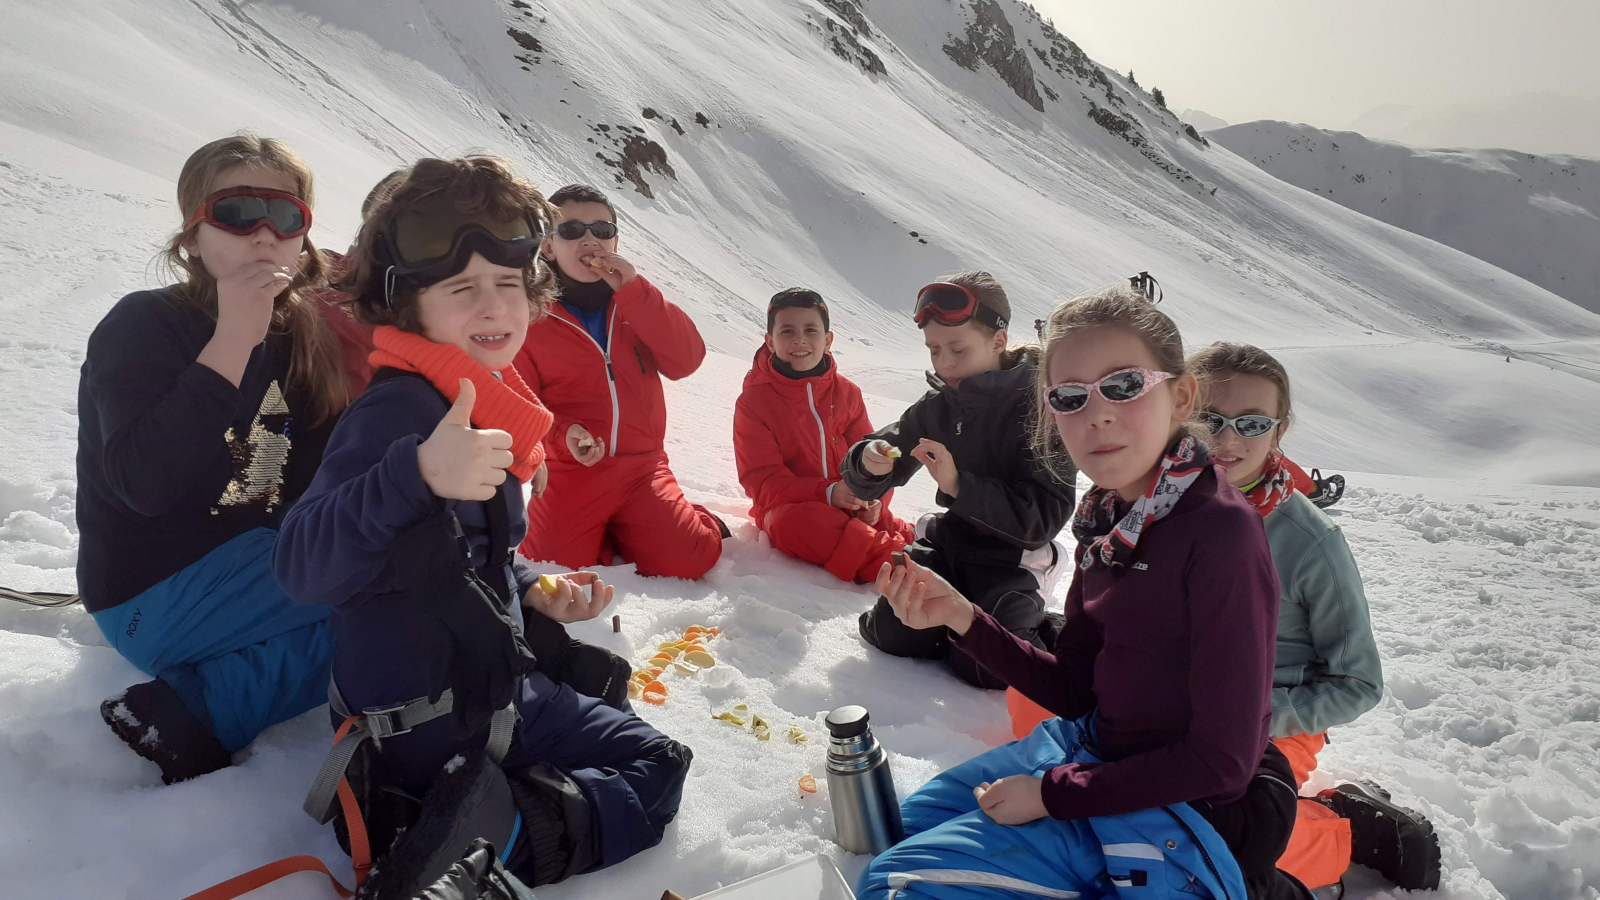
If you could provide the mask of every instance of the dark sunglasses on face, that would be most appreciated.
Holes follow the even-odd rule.
[[[1066,382],[1048,386],[1045,393],[1050,406],[1058,413],[1071,415],[1081,411],[1087,406],[1091,389],[1097,389],[1104,399],[1113,403],[1128,403],[1145,395],[1156,385],[1175,376],[1170,372],[1152,370],[1140,367],[1130,367],[1112,372],[1093,383]]]
[[[1225,428],[1230,427],[1242,438],[1254,438],[1266,435],[1278,427],[1282,420],[1259,414],[1246,414],[1231,419],[1213,411],[1206,411],[1198,415],[1197,420],[1213,435],[1220,434]]]
[[[235,235],[250,235],[265,225],[280,239],[288,239],[305,235],[311,229],[312,217],[309,207],[299,198],[287,192],[251,187],[233,187],[209,195],[185,225],[185,231],[203,222]]]
[[[608,221],[585,222],[573,220],[567,220],[561,222],[556,228],[556,234],[562,239],[572,241],[581,240],[586,230],[600,240],[608,240],[617,236],[618,232],[617,226],[614,222]]]

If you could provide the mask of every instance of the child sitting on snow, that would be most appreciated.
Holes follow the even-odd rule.
[[[1291,763],[1297,787],[1304,785],[1324,745],[1328,728],[1352,722],[1382,699],[1382,670],[1360,574],[1341,529],[1309,500],[1298,479],[1306,477],[1278,448],[1293,418],[1288,373],[1274,357],[1253,345],[1218,342],[1192,355],[1187,362],[1201,385],[1203,402],[1198,419],[1212,447],[1212,458],[1262,516],[1281,588],[1269,734]],[[1296,822],[1288,848],[1277,864],[1313,888],[1338,882],[1352,860],[1375,869],[1406,890],[1439,888],[1441,854],[1431,825],[1422,815],[1390,803],[1386,792],[1361,784],[1346,784],[1298,801]]]
[[[1179,329],[1144,297],[1124,286],[1075,299],[1056,310],[1045,327],[1042,375],[1029,394],[1040,405],[1035,457],[1071,479],[1066,454],[1095,482],[1071,523],[1078,543],[1063,625],[1048,652],[1014,635],[944,578],[914,562],[882,571],[877,584],[904,627],[937,632],[1058,717],[1042,721],[1026,738],[985,753],[934,778],[901,805],[907,839],[870,862],[856,891],[861,900],[952,900],[985,896],[1192,898],[1196,900],[1302,900],[1307,890],[1274,867],[1288,839],[1295,808],[1289,764],[1266,736],[1280,590],[1260,516],[1226,480],[1185,424],[1196,406],[1197,383],[1186,370]]]
[[[656,844],[676,812],[691,753],[640,720],[540,673],[516,625],[522,607],[559,622],[593,618],[613,593],[589,572],[557,579],[553,595],[511,553],[526,531],[520,482],[529,480],[535,496],[544,488],[543,439],[553,418],[512,368],[533,316],[543,313],[555,280],[534,254],[555,213],[540,194],[494,158],[475,158],[420,161],[364,222],[345,284],[363,318],[376,324],[373,381],[335,427],[320,474],[285,521],[273,568],[296,601],[331,605],[335,645],[331,696],[336,713],[365,712],[381,740],[365,761],[363,796],[419,798],[372,837],[380,855],[396,828],[405,828],[362,896],[414,898],[478,837],[488,838],[511,873],[533,886],[614,864]]]
[[[927,466],[939,489],[934,500],[947,511],[930,517],[909,553],[918,563],[937,572],[1013,634],[1035,642],[1044,616],[1043,575],[1057,561],[1053,540],[1070,515],[1074,490],[1070,480],[1057,480],[1033,456],[1026,436],[1034,414],[1033,380],[1038,366],[1038,346],[1006,347],[1011,309],[1003,287],[988,273],[970,272],[947,276],[919,291],[913,317],[929,350],[934,371],[927,376],[932,389],[894,423],[862,439],[847,454],[833,501],[838,506],[852,499],[869,502],[906,483],[920,466]],[[973,663],[964,651],[952,646],[944,629],[917,631],[904,626],[882,598],[860,618],[860,633],[871,645],[894,655],[946,660],[954,672],[973,685],[994,689],[1005,685]]]
[[[840,487],[838,468],[846,451],[872,431],[859,388],[841,374],[830,351],[833,340],[826,302],[815,291],[796,288],[776,293],[769,302],[767,335],[747,375],[734,414],[734,445],[740,481],[752,501],[751,519],[768,534],[773,546],[787,554],[821,566],[841,580],[862,582],[874,579],[880,566],[914,539],[912,528],[889,512],[887,498],[864,501]]]
[[[613,563],[617,556],[634,563],[639,574],[698,579],[719,560],[727,526],[702,506],[690,503],[673,475],[664,449],[666,408],[661,378],[683,379],[696,371],[705,357],[705,345],[691,318],[617,253],[619,234],[615,210],[603,193],[587,185],[568,185],[550,196],[561,218],[553,232],[545,236],[542,252],[557,280],[558,297],[548,314],[532,325],[516,368],[555,416],[555,423],[545,441],[552,475],[549,491],[529,502],[529,535],[520,548],[529,559],[553,561],[570,568]]]
[[[103,703],[101,716],[132,751],[160,766],[163,781],[172,784],[223,768],[264,729],[323,703],[331,645],[327,610],[296,605],[272,577],[271,558],[282,513],[307,488],[347,396],[336,345],[305,289],[322,277],[323,257],[309,242],[313,173],[301,158],[279,141],[243,134],[207,143],[187,159],[177,179],[177,197],[183,220],[163,253],[179,283],[126,296],[110,310],[89,339],[80,383],[76,513],[81,539],[76,575],[83,602],[115,650],[152,678]]]

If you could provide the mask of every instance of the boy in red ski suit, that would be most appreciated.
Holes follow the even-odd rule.
[[[532,325],[515,363],[518,372],[554,415],[554,424],[545,438],[550,484],[542,497],[533,498],[528,508],[529,530],[519,550],[530,559],[551,561],[575,569],[614,562],[617,555],[636,564],[639,574],[698,579],[719,560],[726,528],[713,514],[687,500],[669,468],[664,446],[666,411],[661,377],[678,380],[695,372],[705,357],[705,345],[691,319],[617,254],[615,212],[603,194],[591,187],[572,184],[549,197],[563,218],[541,249],[558,273],[561,295],[548,314]]]
[[[840,580],[862,582],[876,578],[879,567],[914,538],[913,529],[888,511],[888,496],[868,502],[832,488],[840,481],[839,465],[848,449],[872,431],[859,388],[839,373],[830,351],[832,340],[825,301],[812,290],[792,289],[776,294],[769,305],[767,339],[757,352],[734,412],[734,444],[740,481],[752,501],[751,518],[767,533],[773,546],[789,555],[824,567]]]

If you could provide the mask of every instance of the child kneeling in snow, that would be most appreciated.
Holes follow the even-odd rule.
[[[843,581],[873,580],[882,564],[916,538],[911,528],[887,510],[888,495],[865,502],[841,487],[837,469],[848,449],[872,431],[859,388],[841,374],[830,351],[833,340],[826,302],[816,292],[795,287],[775,294],[769,303],[767,335],[746,377],[734,414],[734,444],[740,480],[752,502],[751,518],[769,537],[773,546],[787,554],[821,566]]]
[[[1038,368],[1038,347],[1030,345],[1007,349],[1007,327],[1011,309],[1003,287],[985,272],[949,275],[919,291],[914,317],[929,350],[934,371],[927,376],[931,391],[905,411],[898,421],[866,437],[848,451],[832,502],[869,502],[906,483],[925,464],[938,487],[935,501],[947,511],[930,517],[908,552],[918,563],[940,574],[1010,632],[1043,645],[1049,641],[1038,632],[1045,621],[1043,591],[1048,589],[1057,553],[1054,538],[1069,517],[1074,490],[1071,479],[1057,479],[1037,460],[1028,446],[1027,431],[1034,414],[1033,381]],[[958,676],[979,687],[998,688],[1005,684],[982,669],[940,629],[919,632],[903,626],[882,598],[860,618],[860,633],[868,643],[892,655],[944,660]]]
[[[332,605],[335,642],[331,698],[336,714],[358,711],[382,717],[381,739],[365,762],[365,794],[423,798],[384,832],[408,825],[368,885],[373,897],[412,897],[455,861],[474,837],[488,838],[511,873],[532,885],[620,862],[657,843],[676,812],[691,754],[637,718],[540,673],[515,622],[521,612],[566,621],[593,617],[610,601],[612,590],[587,573],[559,579],[553,596],[511,554],[526,529],[519,481],[530,480],[535,494],[543,489],[543,437],[553,419],[511,366],[533,317],[549,300],[553,278],[534,253],[555,212],[538,192],[493,158],[421,161],[363,223],[347,286],[362,316],[376,324],[373,382],[338,422],[317,479],[285,522],[274,563],[279,578],[297,601]],[[376,853],[384,852],[384,836],[374,835]]]
[[[864,900],[974,897],[999,887],[1021,896],[1102,896],[1133,890],[1141,897],[1284,898],[1308,896],[1305,887],[1274,868],[1291,832],[1295,802],[1290,766],[1267,735],[1279,587],[1260,518],[1184,427],[1197,403],[1197,380],[1186,371],[1180,334],[1172,321],[1132,288],[1117,287],[1075,299],[1055,310],[1046,327],[1043,364],[1033,395],[1041,405],[1033,441],[1038,458],[1055,462],[1064,450],[1095,483],[1073,518],[1077,565],[1053,653],[1011,633],[937,574],[915,563],[881,571],[878,584],[895,616],[907,627],[939,631],[981,665],[1054,713],[1024,739],[993,750],[938,776],[907,799],[902,808],[908,839],[873,860],[857,893]]]

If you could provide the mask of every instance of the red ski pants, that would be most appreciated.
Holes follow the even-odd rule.
[[[768,534],[773,546],[791,556],[824,567],[829,573],[846,582],[863,582],[875,579],[882,563],[889,561],[890,553],[902,550],[914,537],[913,529],[884,508],[875,526],[870,526],[841,509],[822,502],[813,501],[780,505],[767,512],[761,525]]]
[[[723,544],[719,524],[709,512],[689,502],[669,468],[665,453],[640,456],[608,457],[591,468],[574,463],[551,463],[545,496],[532,499],[528,508],[529,532],[519,549],[529,560],[552,561],[572,569],[611,563],[612,552],[635,564],[640,575],[698,579],[719,560]]]

